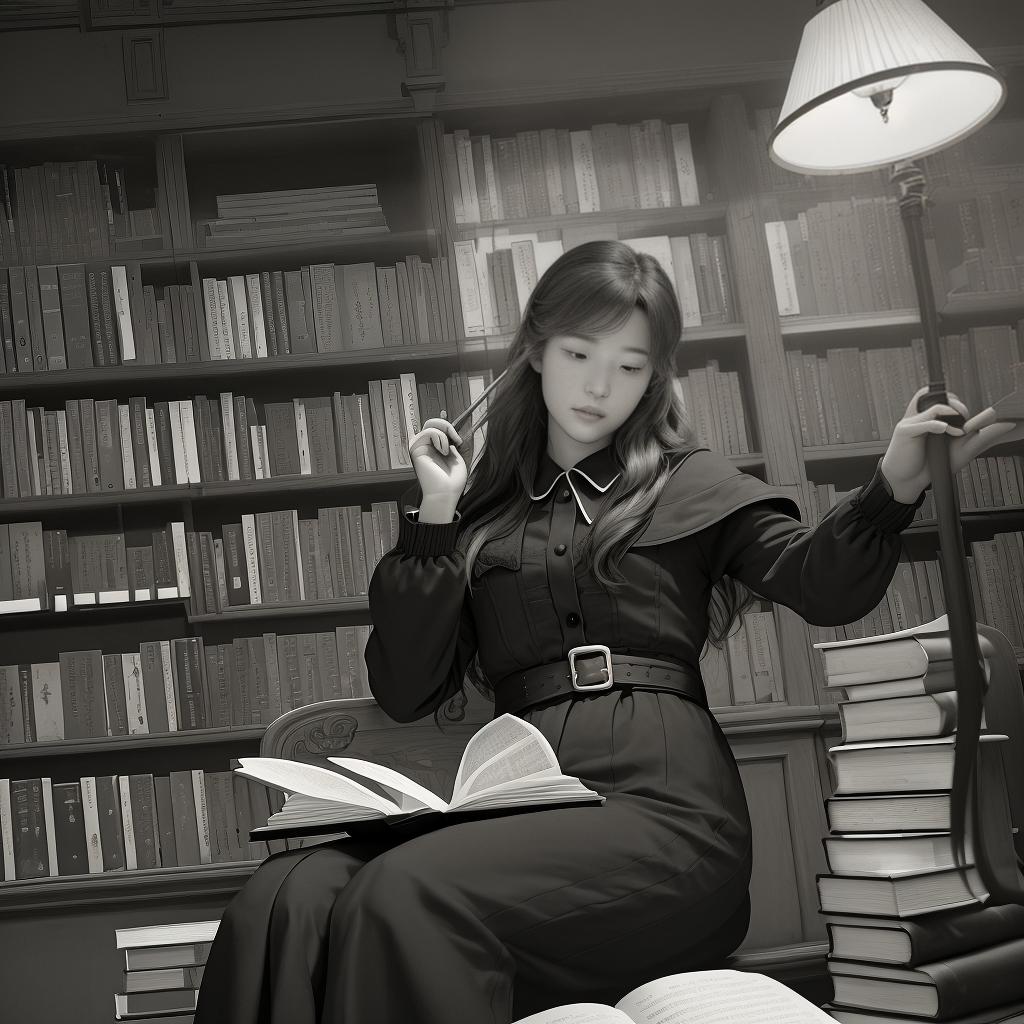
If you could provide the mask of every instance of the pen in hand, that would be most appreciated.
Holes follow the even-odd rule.
[[[452,425],[458,432],[460,427],[472,413],[487,397],[490,392],[499,382],[507,371],[503,371],[477,398],[473,400],[467,408],[452,422]],[[440,418],[447,418],[447,411],[443,409],[440,412]]]

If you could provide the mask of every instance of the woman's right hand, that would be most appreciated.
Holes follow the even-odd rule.
[[[423,497],[449,498],[454,504],[461,496],[468,481],[468,468],[456,446],[462,443],[461,437],[451,423],[440,417],[427,419],[422,430],[413,437],[408,448]]]

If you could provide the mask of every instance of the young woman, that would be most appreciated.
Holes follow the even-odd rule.
[[[1014,428],[1012,424],[948,426],[939,416],[968,410],[957,400],[916,413],[916,394],[869,482],[808,530],[790,499],[694,441],[673,386],[680,317],[671,284],[655,261],[619,242],[592,242],[568,251],[544,274],[531,296],[487,417],[487,442],[471,475],[457,448],[462,439],[447,420],[431,419],[409,444],[422,499],[400,522],[398,544],[378,564],[368,589],[373,628],[365,655],[373,692],[383,710],[400,722],[427,717],[461,688],[465,676],[494,694],[496,714],[511,712],[530,720],[551,742],[563,770],[605,796],[605,803],[459,823],[396,845],[344,842],[281,854],[266,861],[227,909],[206,969],[196,1024],[452,1024],[502,1024],[550,1005],[581,1000],[610,1001],[657,975],[715,965],[739,945],[748,926],[751,834],[742,785],[729,745],[706,703],[697,660],[708,635],[721,642],[752,594],[787,605],[814,624],[839,624],[865,616],[883,597],[900,555],[900,538],[929,484],[924,435],[949,430],[957,469]]]

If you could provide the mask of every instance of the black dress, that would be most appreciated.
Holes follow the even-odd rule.
[[[227,909],[206,968],[196,1024],[379,1024],[503,1023],[561,1001],[615,1001],[630,988],[665,973],[714,965],[739,945],[747,929],[751,851],[749,818],[737,766],[717,721],[704,708],[675,694],[616,690],[530,709],[523,714],[550,742],[564,771],[606,796],[605,804],[460,823],[397,845],[340,843],[276,855],[262,865]],[[648,527],[619,563],[627,584],[613,595],[576,562],[581,543],[602,502],[614,500],[617,471],[609,448],[564,471],[545,456],[527,517],[510,536],[486,544],[475,565],[472,597],[466,595],[463,558],[454,548],[459,524],[427,525],[402,517],[398,544],[378,564],[368,588],[373,627],[365,654],[372,688],[381,707],[397,721],[419,720],[458,690],[474,652],[489,680],[560,659],[577,644],[602,643],[613,651],[670,660],[699,671],[711,587],[724,573],[823,626],[865,616],[883,597],[900,555],[899,535],[916,508],[893,500],[878,469],[868,485],[839,503],[813,530],[799,524],[793,501],[704,448],[678,459]]]

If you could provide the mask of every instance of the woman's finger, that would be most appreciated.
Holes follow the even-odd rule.
[[[965,424],[965,429],[968,433],[979,429],[996,422],[997,418],[997,414],[994,408],[990,406],[969,419]]]
[[[947,432],[957,437],[964,433],[963,429],[951,425],[939,419],[927,419],[915,422],[913,421],[905,422],[901,429],[907,436],[919,436],[926,433],[942,433]]]
[[[1009,435],[1018,428],[1018,424],[1003,421],[994,423],[984,427],[971,435],[964,443],[964,450],[969,453],[969,458],[973,458],[994,445],[1009,440]]]
[[[918,414],[917,403],[920,397],[928,391],[928,387],[926,384],[915,392],[907,406],[904,416],[907,417]]]
[[[960,400],[953,395],[949,395],[949,403],[966,419],[969,414],[967,406]]]
[[[958,410],[949,405],[941,404],[937,404],[913,416],[907,417],[910,422],[920,422],[933,419],[940,416],[947,415],[957,415]]]

